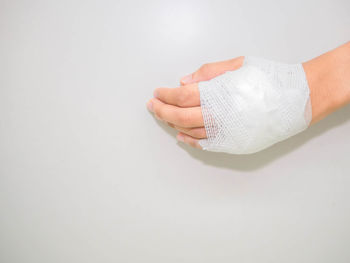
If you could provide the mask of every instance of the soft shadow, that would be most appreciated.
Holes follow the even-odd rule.
[[[223,153],[217,153],[196,149],[182,143],[177,144],[190,155],[195,158],[203,162],[204,164],[228,169],[246,171],[250,171],[258,169],[274,161],[283,156],[288,154],[308,141],[335,127],[346,123],[350,118],[350,105],[329,116],[325,119],[315,124],[303,132],[284,141],[277,143],[271,147],[257,153],[246,155],[235,155]],[[172,136],[176,134],[174,130],[166,124],[159,121],[157,122],[166,132]]]

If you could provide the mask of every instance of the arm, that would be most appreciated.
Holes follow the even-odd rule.
[[[235,71],[244,65],[245,57],[238,57],[230,60],[206,64],[201,67],[195,72],[181,79],[181,86],[177,88],[159,88],[155,90],[153,99],[148,102],[147,106],[155,115],[159,119],[167,123],[178,131],[177,139],[194,147],[202,148],[199,142],[207,139],[206,129],[203,117],[200,92],[198,86],[200,82],[214,79],[228,71]],[[304,63],[299,64],[301,69],[305,72],[304,76],[305,82],[308,87],[312,109],[311,124],[315,123],[325,117],[332,112],[350,102],[350,42],[341,46],[318,57]],[[254,112],[258,116],[261,112],[258,110]],[[247,102],[252,106],[255,102]],[[247,124],[255,125],[254,121]],[[214,85],[212,90],[217,90]],[[228,87],[231,89],[237,89],[234,87]],[[290,95],[286,95],[286,99]]]
[[[312,106],[312,124],[322,119],[334,111],[349,103],[350,101],[350,42],[349,42],[337,48],[311,60],[303,63],[303,65],[307,78],[309,84],[311,104]]]

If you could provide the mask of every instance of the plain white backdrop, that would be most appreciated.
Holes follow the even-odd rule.
[[[181,77],[192,72],[204,63],[232,58],[241,55],[253,55],[290,63],[306,61],[350,40],[350,2],[346,0],[246,1],[152,1],[84,0],[42,1],[0,0],[0,262],[9,263],[149,262],[153,263],[258,262],[329,262],[350,263],[350,161],[350,107],[344,108],[303,133],[255,155],[241,156],[204,152],[176,143],[174,131],[155,120],[144,106],[157,86],[176,87]]]

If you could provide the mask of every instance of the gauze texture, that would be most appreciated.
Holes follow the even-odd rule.
[[[245,57],[242,67],[234,71],[229,71],[208,81],[198,83],[200,94],[201,107],[207,138],[198,141],[204,150],[237,154],[247,154],[257,152],[304,130],[309,126],[312,116],[308,85],[304,70],[301,64],[286,64],[255,57]]]

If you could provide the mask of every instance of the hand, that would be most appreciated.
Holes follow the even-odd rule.
[[[242,66],[244,60],[243,56],[224,61],[205,64],[202,66],[195,72],[182,78],[180,82],[182,86],[175,88],[157,88],[154,92],[154,97],[147,104],[148,109],[155,114],[156,118],[165,122],[170,126],[178,131],[177,140],[188,144],[193,147],[201,149],[201,147],[198,143],[199,139],[203,139],[207,138],[200,105],[200,97],[198,87],[198,82],[209,80],[228,71],[236,70]]]

